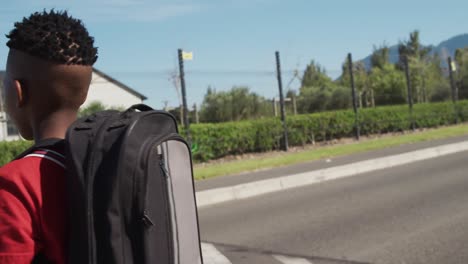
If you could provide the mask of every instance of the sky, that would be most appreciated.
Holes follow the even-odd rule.
[[[71,15],[82,20],[99,48],[99,57],[95,67],[148,97],[146,103],[156,108],[179,106],[180,97],[171,76],[178,75],[177,48],[193,52],[193,61],[185,61],[187,96],[189,106],[196,104],[200,106],[208,86],[219,91],[229,90],[232,86],[248,86],[250,90],[267,98],[278,97],[278,86],[276,76],[275,51],[280,51],[283,83],[284,89],[299,90],[299,81],[293,75],[297,69],[301,74],[308,63],[314,60],[324,67],[332,78],[340,75],[342,62],[350,51],[356,61],[372,53],[374,47],[384,44],[393,45],[406,40],[412,30],[420,30],[422,44],[437,44],[453,36],[468,32],[468,0],[395,0],[389,1],[367,0],[235,0],[50,0],[4,0],[0,6],[0,69],[4,69],[8,49],[5,45],[7,40],[5,36],[13,27],[14,23],[33,12],[51,9],[68,10]]]

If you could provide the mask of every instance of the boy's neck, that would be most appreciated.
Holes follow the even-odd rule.
[[[77,115],[76,111],[59,111],[50,114],[45,118],[40,121],[33,124],[34,141],[37,142],[44,139],[55,138],[64,139],[68,128],[76,119]]]

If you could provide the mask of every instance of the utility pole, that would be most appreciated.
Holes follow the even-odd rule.
[[[280,55],[278,51],[275,52],[276,57],[277,77],[279,90],[280,100],[280,104],[281,120],[283,127],[284,131],[283,132],[283,146],[282,146],[284,151],[288,151],[289,146],[288,145],[288,134],[286,121],[285,114],[285,105],[283,93],[282,81],[281,74]]]
[[[191,145],[191,139],[189,127],[188,112],[185,83],[184,68],[183,53],[182,49],[178,49],[179,70],[179,74],[182,93],[182,98],[183,104],[181,108],[181,111],[183,111],[183,121],[186,131],[187,136],[187,140]]]
[[[348,67],[350,75],[350,77],[352,92],[353,108],[355,115],[355,135],[357,140],[361,139],[360,138],[360,129],[358,111],[356,92],[354,78],[353,66],[352,55],[351,53],[348,53]]]
[[[177,72],[177,69],[174,69],[174,71],[170,73],[170,77],[169,80],[171,80],[174,87],[176,91],[179,102],[179,109],[180,107],[179,116],[180,122],[182,126],[184,126],[183,113],[182,106],[183,108],[182,98],[180,90],[180,78]]]

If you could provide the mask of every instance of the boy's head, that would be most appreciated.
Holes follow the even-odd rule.
[[[97,49],[94,45],[94,39],[90,36],[81,21],[71,17],[66,12],[52,11],[32,14],[29,18],[24,18],[22,22],[15,23],[14,29],[7,35],[8,40],[7,45],[10,49],[8,56],[3,86],[3,95],[5,102],[5,108],[7,112],[17,126],[22,136],[32,140],[35,127],[41,127],[41,122],[56,116],[75,115],[79,108],[86,98],[92,75],[92,66],[97,58]]]

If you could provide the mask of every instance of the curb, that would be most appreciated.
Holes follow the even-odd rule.
[[[218,188],[202,191],[196,193],[197,203],[198,207],[203,207],[220,203],[244,199],[260,195],[288,189],[310,185],[330,180],[354,176],[364,173],[393,167],[446,155],[452,154],[468,150],[468,141],[462,141],[462,142],[435,147],[369,160],[318,170],[301,173],[277,178],[258,181],[226,187]]]

